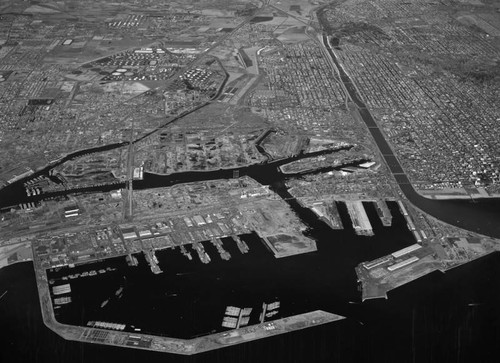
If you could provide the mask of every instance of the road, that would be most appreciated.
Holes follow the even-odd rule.
[[[134,131],[135,123],[132,119],[131,132],[127,156],[127,184],[128,194],[127,192],[128,202],[124,204],[124,209],[123,220],[131,220],[133,217],[133,182],[134,160]]]

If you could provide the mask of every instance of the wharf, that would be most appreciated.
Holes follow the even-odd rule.
[[[392,226],[392,215],[385,201],[383,200],[377,200],[376,203],[376,209],[383,226],[388,227]]]
[[[279,235],[265,236],[259,236],[264,243],[274,255],[276,258],[280,258],[312,252],[317,251],[317,247],[315,242],[304,237],[296,235],[278,234]]]
[[[136,257],[131,254],[128,254],[126,257],[127,264],[130,266],[138,266],[138,261]]]
[[[230,237],[236,242],[238,248],[242,254],[248,253],[249,252],[249,248],[247,244],[236,235]]]
[[[398,200],[398,205],[400,209],[400,210],[404,217],[407,223],[408,229],[411,231],[415,238],[418,243],[422,243],[422,238],[419,233],[416,229],[416,227],[410,215],[401,200]]]
[[[361,201],[346,201],[345,203],[348,209],[348,212],[350,216],[352,223],[354,229],[356,234],[361,235],[372,236],[374,233],[371,224]]]
[[[163,272],[160,268],[158,264],[158,260],[155,254],[155,250],[145,250],[143,251],[146,260],[150,266],[151,270],[154,274],[158,274]]]
[[[211,260],[209,256],[205,250],[202,244],[197,242],[192,243],[193,247],[197,252],[201,262],[208,264]]]
[[[224,250],[221,239],[218,237],[213,237],[211,238],[211,242],[216,248],[220,255],[223,260],[229,260],[232,258],[231,257],[230,253],[225,250]]]
[[[334,201],[325,202],[321,201],[316,201],[309,205],[304,205],[311,209],[319,218],[321,220],[328,224],[332,229],[339,230],[343,229],[344,227],[342,223],[340,215],[337,208],[336,202]],[[303,204],[302,202],[299,203]]]
[[[372,261],[360,263],[355,269],[362,291],[362,300],[381,298],[387,298],[387,293],[391,290],[406,284],[432,272],[438,270],[443,271],[442,263],[434,257],[434,250],[429,247],[423,247],[418,244],[414,244],[388,255]]]
[[[279,254],[278,251],[276,249],[272,243],[271,243],[267,237],[260,237],[261,239],[264,243],[274,255],[276,258]]]
[[[191,261],[193,259],[192,254],[187,248],[189,244],[198,254],[202,263],[208,263],[212,260],[200,242],[184,241],[180,244],[174,244],[167,246],[161,245],[155,247],[155,244],[147,243],[153,239],[148,239],[136,240],[137,247],[129,250],[123,250],[123,252],[111,255],[106,258],[125,257],[126,261],[129,266],[138,266],[139,262],[135,254],[142,252],[151,268],[152,272],[157,274],[162,272],[158,265],[158,261],[156,257],[155,251],[171,248],[179,247],[182,254]],[[74,263],[65,262],[54,265],[42,266],[45,268],[50,268],[66,266],[73,267],[77,265],[86,264],[101,261],[107,259],[100,256],[87,256],[86,258]],[[212,237],[211,241],[217,249],[223,260],[230,260],[231,254],[223,248],[223,243],[220,237]],[[248,253],[249,249],[247,243],[240,239],[239,235],[228,236],[233,239],[242,254]],[[30,253],[32,252],[30,245]]]
[[[185,256],[190,260],[192,260],[192,256],[190,252],[189,253],[184,245],[181,245],[180,247],[181,253]]]

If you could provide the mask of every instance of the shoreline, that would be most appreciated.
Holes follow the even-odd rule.
[[[465,200],[488,199],[500,199],[500,193],[491,194],[487,193],[486,195],[482,193],[472,194],[467,193],[466,191],[461,189],[449,190],[449,192],[444,192],[441,190],[418,189],[414,188],[415,191],[421,196],[427,199],[432,200]]]

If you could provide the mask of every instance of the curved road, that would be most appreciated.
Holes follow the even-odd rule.
[[[323,43],[340,75],[342,82],[350,97],[355,104],[362,119],[365,123],[378,146],[379,150],[400,188],[403,193],[410,202],[418,208],[436,218],[452,225],[493,237],[500,237],[500,223],[496,223],[500,218],[500,201],[497,199],[484,199],[476,201],[462,200],[433,200],[423,197],[415,191],[402,167],[372,116],[370,112],[359,96],[356,87],[348,75],[343,69],[329,43],[326,35],[322,35]]]

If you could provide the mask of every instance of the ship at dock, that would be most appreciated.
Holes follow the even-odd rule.
[[[218,237],[212,237],[211,242],[216,248],[220,255],[223,260],[229,260],[232,258],[231,257],[230,253],[223,249],[222,240]]]
[[[158,264],[159,262],[157,258],[154,250],[147,250],[143,251],[145,258],[147,262],[150,266],[151,271],[155,274],[159,274],[163,272],[160,268]]]
[[[131,266],[138,266],[138,261],[136,257],[131,254],[130,254],[126,256],[126,260],[128,265]]]
[[[190,260],[192,260],[192,256],[190,252],[189,253],[184,245],[180,245],[180,249],[182,254],[188,258]]]
[[[194,249],[196,250],[201,261],[202,262],[206,264],[208,264],[211,260],[208,254],[205,250],[202,244],[197,242],[194,242],[193,245]]]
[[[249,248],[247,244],[236,235],[235,236],[231,236],[232,238],[236,243],[238,248],[242,254],[248,253],[249,252]]]

